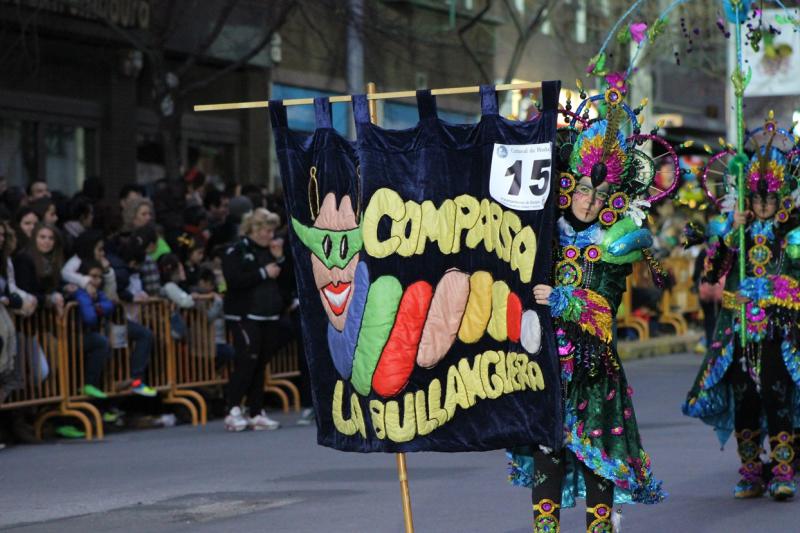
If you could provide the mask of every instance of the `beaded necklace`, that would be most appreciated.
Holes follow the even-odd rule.
[[[583,230],[578,232],[562,217],[558,222],[559,230],[559,260],[556,265],[555,270],[556,284],[562,286],[587,287],[591,285],[594,264],[602,258],[601,248],[597,245],[602,241],[604,232],[598,222]]]
[[[765,277],[768,273],[768,265],[773,258],[772,245],[775,238],[774,231],[774,224],[772,220],[762,221],[756,221],[753,222],[749,229],[753,242],[747,253],[750,263],[753,265],[752,272],[755,277]],[[778,262],[778,268],[777,272],[779,273],[783,262],[783,252],[781,251]]]

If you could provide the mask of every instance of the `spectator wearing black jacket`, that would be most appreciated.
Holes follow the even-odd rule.
[[[54,226],[40,221],[33,229],[30,239],[24,249],[14,257],[13,261],[17,285],[26,292],[32,295],[37,299],[39,307],[53,307],[60,316],[64,308],[64,297],[60,291],[61,287],[60,271],[63,265],[63,252],[59,232]]]
[[[285,306],[278,279],[282,272],[281,265],[284,261],[282,239],[274,239],[274,233],[280,222],[279,217],[263,208],[259,208],[244,217],[240,228],[241,238],[227,249],[222,260],[223,272],[227,282],[227,290],[224,300],[224,310],[228,328],[232,331],[236,353],[234,369],[228,384],[228,401],[229,413],[225,420],[225,428],[230,431],[241,431],[249,427],[256,430],[278,429],[279,423],[269,418],[263,409],[264,378],[266,365],[282,342],[282,324],[280,320]],[[241,404],[246,395],[248,412],[242,413]]]

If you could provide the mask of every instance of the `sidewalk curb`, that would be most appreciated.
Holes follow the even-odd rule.
[[[690,332],[682,336],[672,335],[663,336],[641,341],[620,341],[618,344],[618,351],[622,361],[665,356],[680,353],[693,353],[695,345],[702,338],[702,334],[698,332]]]

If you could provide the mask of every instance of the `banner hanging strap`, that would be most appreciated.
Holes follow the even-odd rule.
[[[561,81],[545,81],[542,85],[542,111],[557,111],[560,91],[561,87]]]
[[[433,118],[437,118],[437,110],[436,97],[432,95],[430,90],[417,90],[416,95],[419,117],[419,121],[426,119]]]
[[[281,100],[270,100],[268,108],[269,111],[271,124],[273,128],[278,127],[287,127],[287,116],[286,109]]]
[[[327,129],[332,128],[332,115],[330,102],[328,97],[314,97],[315,123],[316,129]]]
[[[370,124],[370,119],[369,106],[366,94],[357,94],[352,96],[352,102],[354,118],[356,124]]]
[[[481,111],[482,115],[498,115],[498,104],[497,93],[494,85],[480,85],[481,105]]]

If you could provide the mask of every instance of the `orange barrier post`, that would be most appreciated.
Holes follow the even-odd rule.
[[[297,341],[292,341],[275,355],[269,364],[266,376],[266,391],[270,388],[283,387],[287,388],[291,394],[293,407],[295,412],[300,412],[300,394],[299,390],[295,384],[291,382],[288,378],[297,377],[301,376]],[[288,412],[288,399],[284,406],[284,412]]]
[[[637,316],[633,315],[632,303],[633,291],[635,273],[628,276],[626,280],[627,287],[623,297],[624,314],[617,316],[617,328],[632,328],[637,334],[640,341],[649,340],[649,325],[647,321]]]
[[[671,257],[662,261],[664,267],[673,277],[675,283],[671,289],[663,293],[659,306],[660,310],[659,323],[670,325],[674,328],[677,335],[685,335],[688,331],[688,325],[683,315],[684,310],[678,305],[679,313],[673,311],[673,301],[678,297],[688,292],[690,293],[692,283],[690,266],[691,266],[689,258],[679,257]]]
[[[153,298],[140,304],[141,318],[141,323],[152,331],[154,340],[153,351],[148,371],[148,381],[151,386],[164,393],[161,400],[165,403],[182,405],[188,409],[194,426],[206,422],[206,405],[203,397],[192,391],[179,391],[175,384],[175,348],[171,332],[170,321],[170,307],[165,300]],[[189,398],[198,402],[197,407]]]
[[[197,299],[194,308],[178,310],[173,306],[172,312],[179,311],[187,327],[187,338],[173,340],[173,347],[175,363],[175,374],[173,394],[177,396],[191,398],[199,404],[201,424],[207,424],[207,405],[203,396],[197,392],[188,388],[193,387],[220,385],[228,382],[226,373],[217,373],[215,362],[216,352],[216,344],[213,324],[208,317],[208,310],[213,299],[210,294]]]
[[[68,406],[86,410],[91,414],[95,421],[97,439],[102,439],[104,435],[103,423],[101,415],[98,409],[88,401],[88,397],[83,394],[83,387],[85,383],[85,359],[83,331],[80,319],[78,305],[74,302],[70,302],[65,308],[62,322],[63,327],[59,337],[62,342],[60,349],[64,363],[63,368],[67,369],[66,375],[66,401]]]

